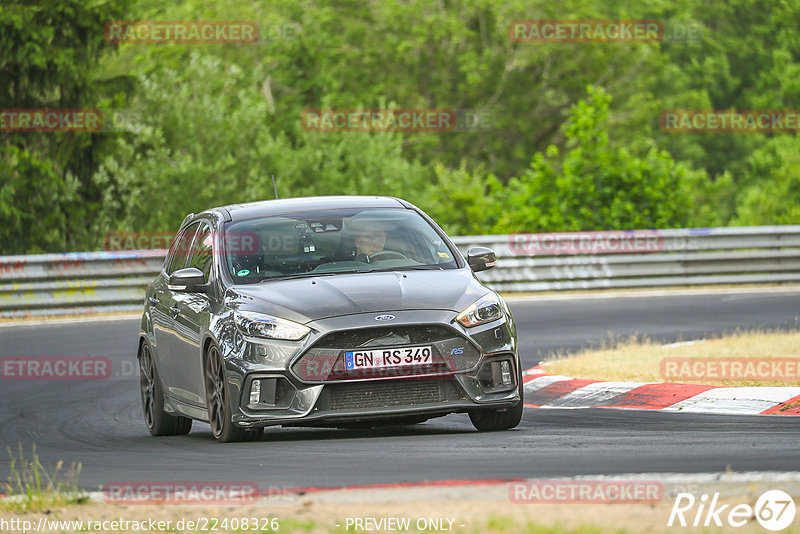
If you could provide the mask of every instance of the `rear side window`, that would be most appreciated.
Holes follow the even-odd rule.
[[[185,267],[187,263],[187,259],[191,250],[191,246],[195,235],[200,227],[200,222],[195,222],[178,233],[175,238],[170,249],[166,264],[166,271],[167,275],[171,275],[175,271]]]
[[[213,263],[213,235],[209,226],[204,224],[194,240],[193,250],[187,266],[199,269],[204,274],[206,283],[209,281],[209,277]]]

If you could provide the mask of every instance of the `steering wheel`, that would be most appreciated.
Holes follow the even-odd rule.
[[[368,257],[371,262],[377,259],[409,259],[401,253],[395,251],[387,250],[383,250],[385,251],[380,251],[373,254]]]

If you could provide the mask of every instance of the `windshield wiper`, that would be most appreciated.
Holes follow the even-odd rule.
[[[338,274],[368,272],[364,270],[345,270],[341,271],[321,272],[314,272],[300,273],[275,277],[266,278],[257,282],[259,283],[282,280],[313,277],[329,276]]]
[[[364,272],[387,272],[393,271],[412,270],[444,270],[441,266],[435,265],[420,265],[416,266],[405,266],[386,268],[377,269],[373,269]],[[358,271],[363,272],[365,271]]]
[[[348,274],[397,271],[410,270],[444,270],[441,266],[435,265],[421,265],[417,266],[406,266],[375,269],[353,269],[337,271],[297,273],[297,274],[266,278],[257,282],[260,283],[274,281],[312,277],[329,276],[341,274]]]

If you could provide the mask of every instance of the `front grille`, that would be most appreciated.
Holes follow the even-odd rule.
[[[452,383],[448,381],[434,380],[423,380],[405,379],[407,380],[377,381],[365,383],[333,384],[326,387],[330,395],[330,410],[345,410],[352,409],[409,406],[414,406],[439,403],[450,400],[457,400],[461,397]]]
[[[359,380],[408,376],[451,376],[455,373],[474,369],[480,361],[481,352],[463,336],[454,330],[442,325],[405,325],[362,328],[329,333],[316,342],[292,364],[292,371],[302,381],[311,383]],[[360,349],[367,350],[428,344],[433,348],[432,363],[419,366],[403,366],[362,369],[348,369],[345,363],[345,352]]]
[[[416,344],[425,344],[448,339],[454,337],[454,331],[439,325],[406,325],[403,326],[374,327],[336,332],[328,334],[315,343],[315,348],[333,348],[337,349],[346,348],[358,348]]]

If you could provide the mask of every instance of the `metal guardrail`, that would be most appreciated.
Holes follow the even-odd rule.
[[[528,292],[579,289],[650,287],[721,284],[800,282],[800,225],[789,226],[737,227],[695,229],[674,229],[655,231],[633,231],[628,234],[640,236],[649,252],[626,253],[619,248],[594,254],[583,253],[579,250],[547,255],[547,248],[540,245],[536,255],[527,255],[524,247],[514,246],[516,236],[480,236],[457,238],[457,244],[462,251],[472,246],[493,246],[500,260],[496,269],[479,274],[480,279],[495,289],[510,292]],[[595,236],[599,234],[623,235],[627,232],[586,232],[569,234],[539,234],[539,236]]]
[[[166,251],[162,250],[147,251],[94,252],[14,256],[0,256],[0,317],[23,317],[53,315],[79,315],[105,312],[134,311],[142,309],[145,288],[162,266]]]
[[[497,268],[477,274],[480,279],[495,289],[507,292],[529,292],[578,289],[648,287],[723,284],[800,282],[800,226],[743,227],[619,232],[589,232],[455,237],[454,242],[465,253],[472,245],[493,248],[499,259]],[[0,317],[22,317],[140,310],[146,285],[161,268],[165,253],[162,249],[143,251],[96,252],[14,256],[0,256]]]

